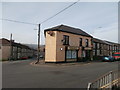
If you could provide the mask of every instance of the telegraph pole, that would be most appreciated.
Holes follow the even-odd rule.
[[[35,64],[39,63],[40,55],[40,25],[42,24],[38,24],[38,43],[37,56],[37,62]]]
[[[13,56],[13,52],[12,39],[12,34],[11,32],[10,39],[10,60],[12,60]]]

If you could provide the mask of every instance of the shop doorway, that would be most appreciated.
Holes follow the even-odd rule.
[[[85,50],[85,58],[86,60],[90,60],[90,50]]]

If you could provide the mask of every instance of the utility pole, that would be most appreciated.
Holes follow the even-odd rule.
[[[35,64],[39,63],[40,55],[40,25],[42,24],[38,24],[38,43],[37,56],[37,62]]]
[[[12,34],[11,32],[10,39],[10,60],[12,60],[13,56],[13,52],[12,39]]]

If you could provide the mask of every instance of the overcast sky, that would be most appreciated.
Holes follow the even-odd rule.
[[[110,41],[114,42],[118,42],[118,3],[116,2],[78,2],[78,3],[71,7],[55,17],[46,22],[41,25],[41,44],[44,44],[45,42],[44,33],[44,29],[45,29],[62,24],[70,26],[77,28],[79,28],[90,34],[94,37],[101,39]],[[66,7],[73,3],[74,2],[2,2],[4,3],[0,4],[0,8],[2,5],[2,18],[15,20],[32,23],[36,23],[37,24],[41,22],[55,14]],[[13,35],[13,39],[17,42],[23,43],[36,44],[37,42],[37,30],[33,30],[38,28],[36,27],[38,26],[23,24],[5,21],[2,21],[2,37],[5,38],[9,39],[10,37],[10,33],[14,34]],[[1,14],[0,16],[1,18]],[[1,24],[0,26],[1,28]]]

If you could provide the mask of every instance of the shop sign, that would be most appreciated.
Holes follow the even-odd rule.
[[[87,50],[91,50],[91,48],[90,47],[86,47],[83,49]]]
[[[78,50],[80,48],[77,46],[68,46],[68,50]]]

